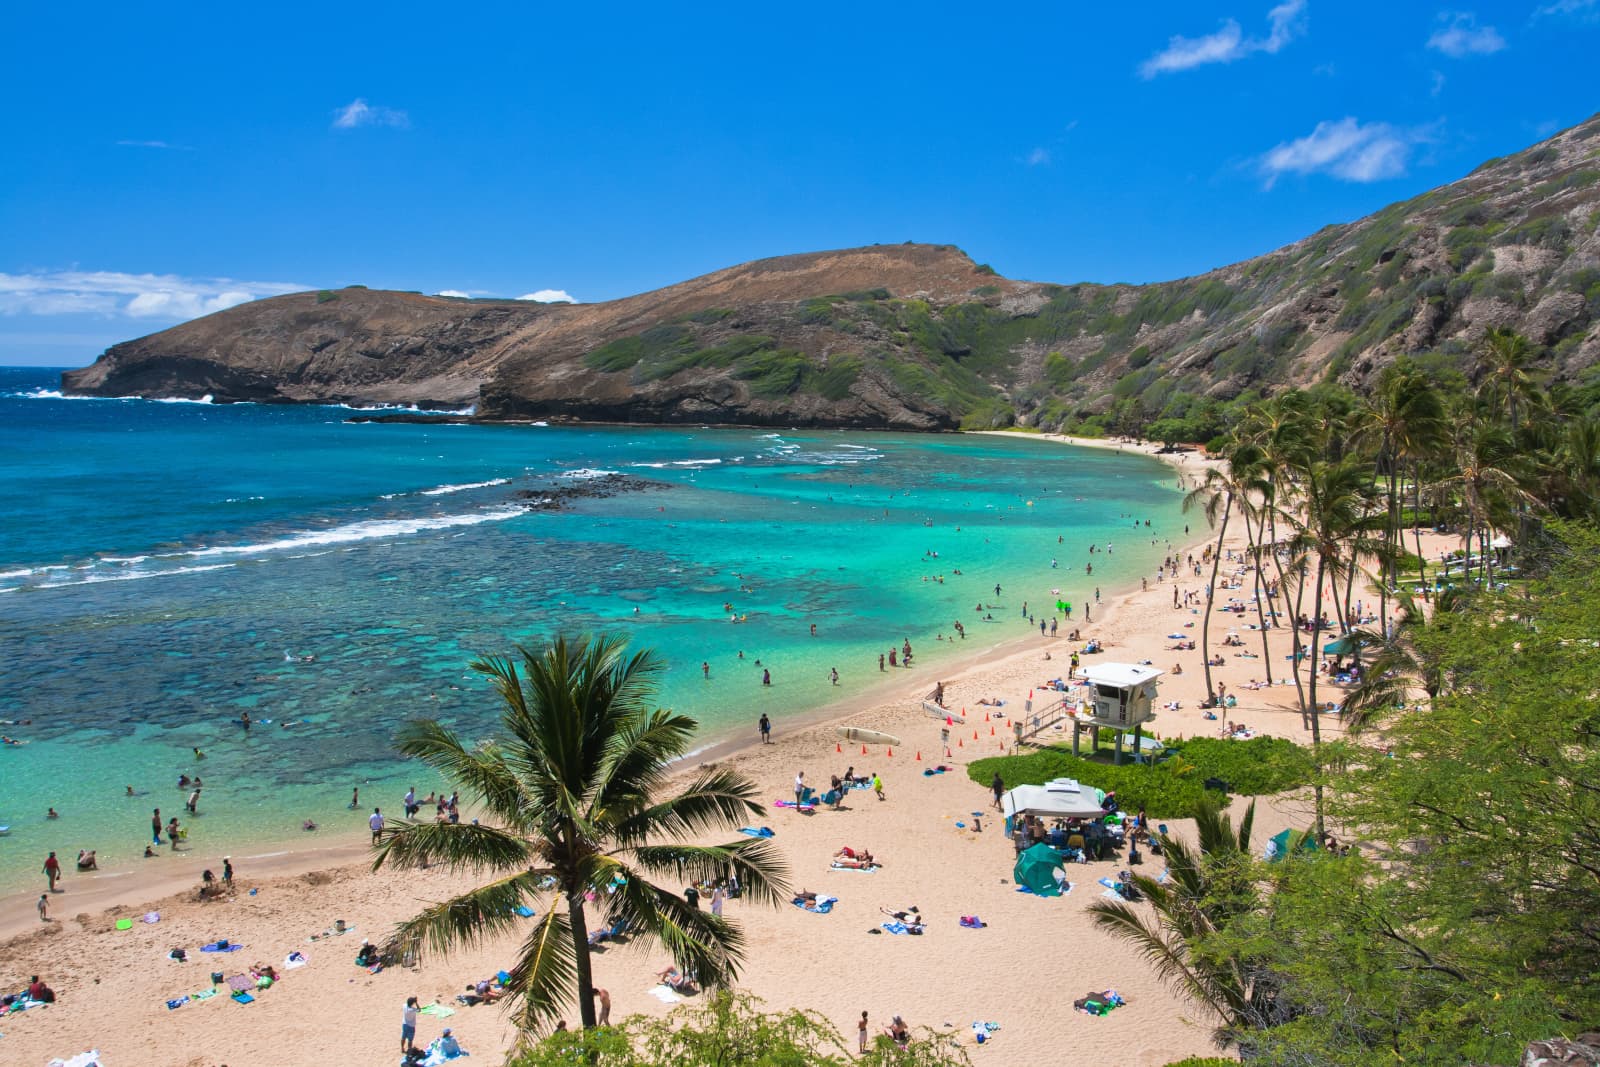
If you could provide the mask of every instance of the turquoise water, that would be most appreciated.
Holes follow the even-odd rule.
[[[493,728],[495,699],[467,662],[559,631],[620,630],[668,661],[660,700],[701,720],[708,741],[747,730],[763,710],[778,723],[881,682],[877,654],[910,638],[919,672],[958,648],[935,640],[960,618],[972,644],[1027,633],[1020,605],[1084,600],[1148,573],[1185,524],[1172,471],[1147,457],[1073,448],[1022,438],[608,427],[501,427],[353,424],[348,409],[60,399],[51,371],[0,368],[0,663],[0,719],[33,721],[0,729],[27,744],[0,750],[0,889],[34,876],[45,851],[98,847],[104,865],[132,862],[146,842],[151,806],[182,816],[177,775],[201,773],[206,785],[190,842],[203,849],[300,840],[303,818],[341,829],[364,819],[347,808],[352,787],[388,811],[413,781],[423,794],[440,783],[394,757],[389,744],[396,725],[414,716],[442,716],[472,737]],[[512,494],[577,484],[601,470],[662,482],[650,491],[579,500],[560,511],[528,511]],[[1117,544],[1084,576],[1087,545]],[[236,722],[246,709],[259,723],[247,733]]]

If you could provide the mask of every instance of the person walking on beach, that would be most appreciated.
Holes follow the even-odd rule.
[[[797,773],[794,782],[794,789],[795,801],[797,808],[802,803],[805,791],[804,774],[803,770]]]
[[[231,864],[231,858],[227,856],[223,856],[223,867],[222,880],[225,886],[231,888],[234,878],[234,870]]]
[[[991,783],[991,789],[994,795],[996,810],[1002,810],[1002,798],[1005,791],[1003,780],[999,772],[996,772]]]
[[[770,719],[764,712],[760,717],[758,725],[761,738],[763,744],[770,744],[771,726]]]
[[[722,911],[725,898],[725,894],[720,881],[713,885],[710,900],[710,907],[712,914],[718,917],[722,917]]]
[[[163,826],[160,809],[156,807],[153,811],[151,824],[152,830],[152,843],[158,847],[162,842],[162,828]]]
[[[611,1008],[611,998],[607,989],[595,987],[592,995],[597,999],[599,1008],[596,1021],[597,1026],[609,1026],[609,1015]]]
[[[49,892],[57,892],[57,883],[60,877],[60,865],[55,852],[51,851],[44,862],[43,872],[47,878]]]
[[[883,792],[883,784],[880,776],[875,772],[872,778],[872,787],[878,799],[883,802],[886,799]]]
[[[419,1000],[415,995],[406,1000],[402,1015],[401,1046],[402,1056],[416,1048],[414,1041],[419,1010]]]
[[[36,906],[41,922],[49,922],[48,908],[49,906],[48,894],[41,894]]]
[[[369,818],[369,825],[372,835],[372,842],[374,845],[378,844],[384,827],[385,821],[380,808],[375,807],[372,814]]]
[[[865,1055],[868,1050],[868,1042],[869,1018],[868,1011],[863,1010],[858,1024],[858,1049],[860,1054]]]

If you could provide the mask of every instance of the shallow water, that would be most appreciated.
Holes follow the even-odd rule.
[[[496,703],[469,661],[559,632],[619,630],[665,659],[660,701],[702,721],[706,742],[746,729],[763,710],[777,723],[880,682],[876,656],[909,637],[920,669],[959,648],[936,641],[960,618],[974,640],[1024,634],[1021,606],[1088,599],[1147,574],[1185,527],[1172,470],[1147,457],[1012,438],[738,430],[349,424],[348,409],[60,399],[49,371],[0,369],[0,657],[8,679],[0,696],[2,732],[29,743],[0,749],[0,887],[11,890],[35,875],[45,851],[96,847],[114,865],[142,851],[153,805],[182,816],[178,773],[201,774],[206,784],[190,843],[203,849],[299,840],[301,820],[357,825],[373,803],[395,808],[408,783],[425,793],[441,783],[392,755],[394,727],[413,716],[441,716],[472,737],[492,731]],[[574,484],[600,470],[663,482],[661,487],[534,513],[512,494]],[[1088,544],[1099,544],[1093,578],[1082,573]],[[237,722],[246,709],[257,722],[247,733]],[[359,785],[363,811],[346,807]]]

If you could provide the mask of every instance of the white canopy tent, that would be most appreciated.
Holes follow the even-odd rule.
[[[1020,785],[1002,796],[1002,810],[1006,816],[1032,815],[1048,818],[1094,818],[1104,814],[1099,792],[1092,787],[1083,786],[1074,779],[1058,779],[1042,785]]]

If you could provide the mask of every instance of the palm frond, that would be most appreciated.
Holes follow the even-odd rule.
[[[620,845],[630,845],[651,835],[681,838],[716,829],[736,827],[746,820],[763,815],[766,809],[755,800],[759,788],[744,776],[729,770],[717,769],[701,773],[676,796],[641,809],[614,823],[611,831]]]
[[[400,753],[420,760],[481,799],[485,806],[503,821],[515,824],[522,820],[524,791],[522,785],[506,765],[502,754],[492,746],[475,750],[468,749],[454,732],[435,720],[415,720],[404,725],[398,733],[395,744]]]
[[[571,1004],[576,974],[576,951],[569,915],[562,907],[554,906],[540,919],[524,943],[507,983],[514,1001],[519,1028],[526,1033],[539,1033],[561,1016],[563,1009]]]
[[[654,875],[675,874],[679,879],[694,882],[713,881],[734,873],[746,894],[763,903],[775,905],[784,903],[789,898],[788,869],[778,850],[769,841],[745,838],[725,845],[707,846],[672,844],[633,847],[628,851],[640,868]]]
[[[466,870],[471,872],[504,871],[526,867],[537,857],[526,840],[513,833],[481,823],[453,823],[420,822],[408,824],[390,824],[381,834],[373,865],[375,871],[387,864],[404,869],[444,865],[453,872]]]
[[[518,905],[537,898],[537,877],[529,872],[520,872],[429,906],[412,918],[397,924],[385,943],[390,950],[415,951],[419,956],[425,951],[447,952],[459,948],[471,948],[487,944],[515,930],[520,921],[514,910]]]

